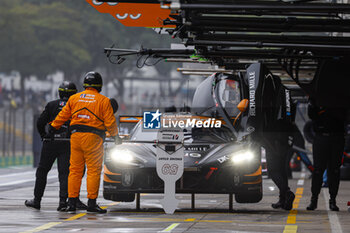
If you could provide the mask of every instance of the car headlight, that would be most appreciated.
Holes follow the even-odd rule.
[[[243,150],[245,151],[240,151],[235,153],[231,156],[231,160],[234,164],[238,164],[251,161],[254,157],[254,153],[253,152],[248,150]]]
[[[112,150],[110,156],[113,162],[120,163],[128,164],[134,161],[134,156],[132,152],[128,150],[121,150],[115,149],[117,150]]]

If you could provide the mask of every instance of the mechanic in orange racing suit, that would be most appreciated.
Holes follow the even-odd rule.
[[[85,165],[87,166],[87,177],[88,207],[86,211],[91,212],[106,213],[107,211],[99,207],[96,202],[98,195],[103,159],[103,142],[106,131],[119,142],[117,126],[112,107],[109,98],[99,94],[102,88],[102,78],[100,74],[96,72],[88,72],[85,76],[83,85],[86,90],[70,97],[66,105],[51,124],[52,129],[59,129],[67,120],[71,119],[70,125],[71,133],[71,146],[70,169],[68,180],[68,207],[67,211],[72,212],[76,211],[76,203],[79,196],[80,188]]]

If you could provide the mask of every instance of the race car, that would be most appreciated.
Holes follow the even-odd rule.
[[[191,109],[191,113],[186,113],[163,115],[165,123],[168,117],[174,120],[194,119],[208,121],[220,121],[222,126],[218,128],[208,128],[198,127],[194,124],[183,128],[184,138],[184,172],[182,178],[176,182],[176,193],[210,193],[234,194],[237,203],[256,203],[262,199],[262,175],[261,158],[263,131],[267,124],[289,116],[289,92],[282,87],[278,78],[273,76],[263,64],[257,63],[249,66],[245,73],[233,74],[215,73],[207,78],[198,86],[193,98]],[[108,200],[130,202],[134,201],[136,193],[163,193],[164,188],[163,181],[157,176],[156,165],[157,131],[149,131],[143,128],[143,118],[130,118],[137,123],[129,136],[129,140],[120,145],[107,149],[105,158],[104,175],[104,198]]]
[[[184,142],[184,173],[181,179],[176,182],[176,193],[234,193],[236,201],[240,203],[247,203],[260,201],[262,197],[262,188],[260,148],[243,143],[238,143],[232,140],[232,135],[227,127],[225,126],[219,128],[183,128],[185,137]],[[143,129],[141,120],[135,127],[130,136],[131,140],[127,143],[108,149],[105,158],[103,194],[105,199],[116,201],[121,201],[130,202],[135,200],[135,193],[163,193],[164,187],[163,182],[158,176],[156,170],[156,150],[157,132],[148,132]],[[186,118],[193,119],[192,114],[181,114],[181,119]]]

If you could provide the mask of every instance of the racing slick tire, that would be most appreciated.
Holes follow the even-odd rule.
[[[250,191],[240,192],[235,194],[235,199],[237,203],[256,203],[260,202],[263,196],[262,192],[261,191],[257,191],[253,190],[255,191]]]
[[[313,143],[314,137],[315,137],[315,133],[313,129],[313,125],[311,120],[306,122],[303,129],[304,137],[309,143]]]
[[[115,194],[107,193],[103,193],[104,199],[109,200],[121,202],[133,202],[135,199],[135,193],[113,193]]]

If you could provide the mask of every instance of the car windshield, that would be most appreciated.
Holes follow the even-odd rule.
[[[240,87],[240,85],[238,81],[230,79],[223,79],[218,83],[218,87],[219,99],[223,107],[226,111],[227,113],[230,117],[234,117],[238,115],[239,111],[237,107],[241,100]]]
[[[183,128],[184,134],[184,139],[186,143],[225,143],[233,140],[233,136],[231,132],[224,124],[219,128],[199,128],[195,127],[191,128]],[[146,130],[142,128],[142,121],[140,121],[135,127],[131,133],[131,137],[130,137],[132,141],[149,141],[151,142],[157,139],[158,130]]]

